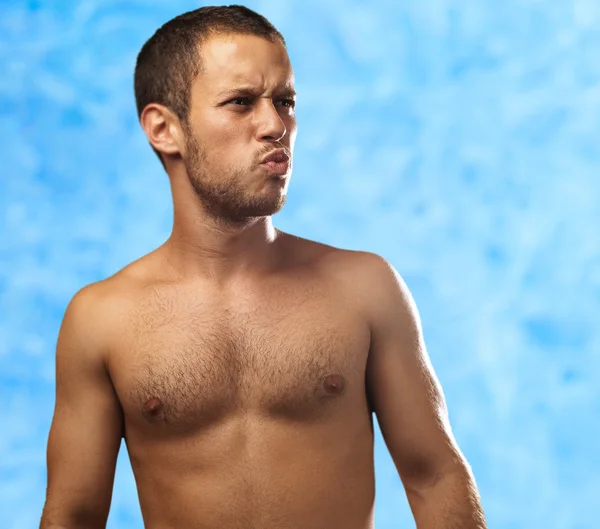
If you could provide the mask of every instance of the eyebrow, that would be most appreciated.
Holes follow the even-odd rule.
[[[256,90],[251,87],[247,86],[240,86],[240,87],[228,89],[222,91],[218,93],[216,97],[220,99],[224,97],[239,96],[239,95],[248,96],[256,96]],[[275,95],[282,97],[294,97],[297,95],[294,89],[288,87],[276,92],[275,91]]]

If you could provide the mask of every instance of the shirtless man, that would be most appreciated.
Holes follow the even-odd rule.
[[[141,125],[169,175],[174,205],[174,231],[163,245],[107,279],[84,287],[71,299],[59,332],[56,355],[56,405],[48,443],[48,490],[41,523],[43,529],[93,529],[105,527],[110,506],[116,461],[122,437],[126,440],[146,529],[365,529],[373,527],[374,494],[373,413],[377,416],[384,438],[402,481],[419,529],[482,529],[486,526],[474,478],[452,435],[443,394],[426,353],[417,309],[402,279],[386,261],[374,254],[339,249],[283,233],[273,227],[271,216],[283,207],[289,182],[296,131],[293,74],[283,38],[267,20],[244,7],[201,8],[167,22],[143,47],[136,66],[135,89]]]

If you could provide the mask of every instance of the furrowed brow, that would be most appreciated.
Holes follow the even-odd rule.
[[[217,94],[217,98],[229,97],[236,96],[251,96],[256,95],[256,91],[250,87],[238,87],[236,88],[227,89],[222,91]]]
[[[284,89],[278,92],[277,93],[278,96],[282,97],[286,97],[293,98],[297,95],[294,89],[290,88],[284,88]]]
[[[256,90],[251,87],[241,86],[235,88],[227,89],[222,91],[217,94],[218,99],[237,96],[256,96],[257,94]],[[290,88],[285,88],[280,91],[276,91],[275,94],[279,97],[289,97],[291,98],[296,97],[296,93],[294,89]]]

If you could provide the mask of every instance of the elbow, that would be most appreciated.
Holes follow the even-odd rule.
[[[83,522],[79,521],[71,522],[54,522],[56,521],[48,522],[42,520],[39,529],[106,529],[106,522]]]
[[[414,460],[401,474],[402,480],[407,493],[420,498],[426,496],[428,492],[436,488],[442,483],[448,482],[470,484],[474,481],[471,469],[467,462],[462,459],[446,465],[434,465],[431,461],[423,460]]]
[[[58,513],[56,509],[51,511],[46,505],[40,524],[40,529],[106,529],[108,513],[101,513],[96,510],[85,507],[76,507],[68,509],[62,508]]]

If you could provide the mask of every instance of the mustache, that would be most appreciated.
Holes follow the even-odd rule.
[[[290,160],[292,159],[292,154],[290,148],[286,146],[279,143],[274,143],[267,147],[266,147],[256,154],[258,164],[265,156],[274,151],[279,149],[283,150]]]

